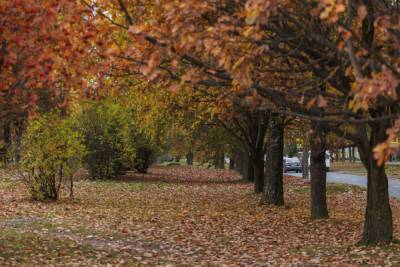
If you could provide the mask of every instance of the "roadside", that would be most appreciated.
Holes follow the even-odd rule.
[[[328,172],[327,175],[327,182],[330,183],[338,183],[355,185],[360,186],[365,188],[367,187],[367,183],[366,174],[364,175],[359,175],[349,174],[338,172]],[[391,179],[390,177],[389,182],[389,195],[392,197],[400,198],[400,180],[396,179]],[[285,174],[297,177],[302,177],[302,173],[294,173],[290,172]]]
[[[338,161],[336,162],[331,163],[331,169],[333,172],[337,172],[341,173],[358,175],[362,176],[366,176],[368,174],[367,173],[363,165],[359,162]],[[399,179],[400,181],[400,164],[396,163],[387,163],[386,168],[386,173],[390,178],[395,179]]]

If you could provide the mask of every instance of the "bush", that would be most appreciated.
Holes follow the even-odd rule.
[[[136,157],[132,166],[134,170],[135,170],[139,173],[147,173],[148,168],[152,161],[153,152],[152,149],[148,146],[138,146],[136,150]]]
[[[62,119],[58,113],[52,113],[47,115],[37,118],[30,122],[22,140],[21,160],[20,165],[21,172],[32,198],[36,200],[57,200],[64,179],[69,178],[71,183],[71,191],[72,189],[72,175],[81,165],[81,160],[85,153],[85,148],[82,142],[82,137],[78,132],[73,130],[70,120]]]
[[[140,127],[133,110],[123,106],[110,100],[105,100],[98,102],[89,102],[83,105],[82,111],[75,115],[74,119],[77,123],[77,127],[84,137],[86,147],[88,152],[83,160],[93,179],[112,178],[129,170],[135,170],[141,173],[145,173],[152,161],[154,151],[154,147],[146,129]]]
[[[122,124],[116,110],[111,106],[109,106],[94,104],[83,111],[78,120],[80,125],[80,129],[84,136],[85,144],[88,150],[88,152],[84,159],[86,167],[87,167],[92,178],[96,179],[103,178],[111,178],[121,171],[122,165],[120,157],[123,145],[119,134],[119,130],[122,126]]]
[[[130,122],[126,126],[124,130],[124,142],[125,154],[126,156],[124,161],[126,168],[130,170],[134,170],[140,173],[146,173],[151,163],[152,163],[155,149],[150,137],[145,128],[141,128],[136,126],[138,124]],[[127,116],[130,118],[132,116]],[[131,149],[131,151],[127,150]]]
[[[128,125],[129,125],[126,111],[120,105],[107,101],[102,101],[98,103],[89,103],[77,117],[78,127],[83,135],[88,152],[84,159],[85,164],[89,171],[92,179],[111,178],[126,171],[129,167],[129,162],[133,161],[136,151],[134,145],[129,143]]]

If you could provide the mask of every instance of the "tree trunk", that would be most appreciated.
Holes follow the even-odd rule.
[[[9,149],[11,145],[11,123],[9,122],[5,122],[3,126],[3,139],[4,145],[1,150],[2,158],[3,162],[6,164],[7,164],[9,159],[8,160],[7,154]]]
[[[243,169],[244,171],[243,177],[245,182],[253,182],[254,180],[254,170],[253,165],[249,156],[248,153],[244,153]]]
[[[193,157],[194,159],[193,151],[189,151],[186,155],[186,159],[187,165],[193,165]]]
[[[255,193],[259,193],[263,192],[264,182],[264,160],[262,151],[260,151],[255,155],[253,157],[253,161],[252,159],[254,174],[254,191]]]
[[[12,163],[17,164],[19,163],[20,159],[20,154],[22,137],[24,133],[25,129],[25,123],[24,119],[19,121],[15,122],[12,129],[11,139],[12,159]]]
[[[384,163],[382,166],[378,166],[372,156],[370,158],[370,166],[368,169],[368,179],[367,200],[367,204],[364,227],[363,238],[362,242],[367,244],[376,243],[387,243],[392,241],[393,237],[393,232],[392,213],[389,201],[388,186],[388,180],[385,171]]]
[[[358,144],[358,152],[361,160],[367,170],[367,179],[368,184],[367,189],[367,205],[365,214],[365,218],[362,242],[366,244],[387,243],[391,242],[393,239],[393,228],[392,213],[389,201],[388,184],[388,179],[385,172],[385,163],[379,166],[373,156],[373,150],[376,146],[378,144],[386,140],[387,136],[386,129],[391,126],[388,124],[381,123],[372,128],[369,136],[365,133]]]
[[[326,200],[326,165],[325,161],[326,145],[326,137],[324,133],[316,127],[310,137],[311,159],[310,170],[311,168],[311,219],[321,219],[328,218],[328,212]]]
[[[262,204],[284,205],[283,182],[283,157],[284,135],[284,128],[283,119],[279,117],[275,117],[271,122],[271,126],[269,130],[269,143],[267,149],[265,182],[261,202]]]
[[[243,166],[244,166],[243,162],[244,162],[243,152],[238,152],[235,156],[235,164],[234,169],[239,173],[242,175],[244,175],[244,170]]]
[[[232,155],[229,159],[229,168],[230,170],[234,170],[235,168],[235,159]]]
[[[309,160],[309,141],[307,137],[308,136],[304,136],[303,142],[303,146],[302,163],[302,178],[308,180],[309,178],[310,171]]]
[[[352,164],[354,161],[354,147],[350,146],[349,149],[349,160]]]
[[[216,156],[214,160],[214,166],[219,169],[224,169],[225,167],[225,155],[223,150],[219,150],[218,152],[217,150]]]
[[[70,177],[70,199],[73,199],[74,197],[73,182],[73,175],[70,175],[69,179]]]

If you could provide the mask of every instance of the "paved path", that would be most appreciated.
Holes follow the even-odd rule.
[[[367,187],[367,178],[364,176],[355,175],[336,172],[328,172],[327,175],[327,182],[336,183],[341,183],[357,185],[363,187]],[[389,179],[389,195],[395,197],[400,198],[400,180],[393,179]],[[285,174],[290,175],[298,177],[302,177],[302,173],[296,173],[290,172]]]

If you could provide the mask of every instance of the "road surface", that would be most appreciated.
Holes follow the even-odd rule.
[[[336,183],[342,183],[356,185],[367,188],[367,178],[364,176],[355,175],[336,172],[328,172],[327,175],[327,182]],[[393,179],[389,179],[389,195],[398,198],[400,198],[400,180]],[[285,173],[285,174],[298,177],[302,177],[302,173],[287,172],[289,173]]]

